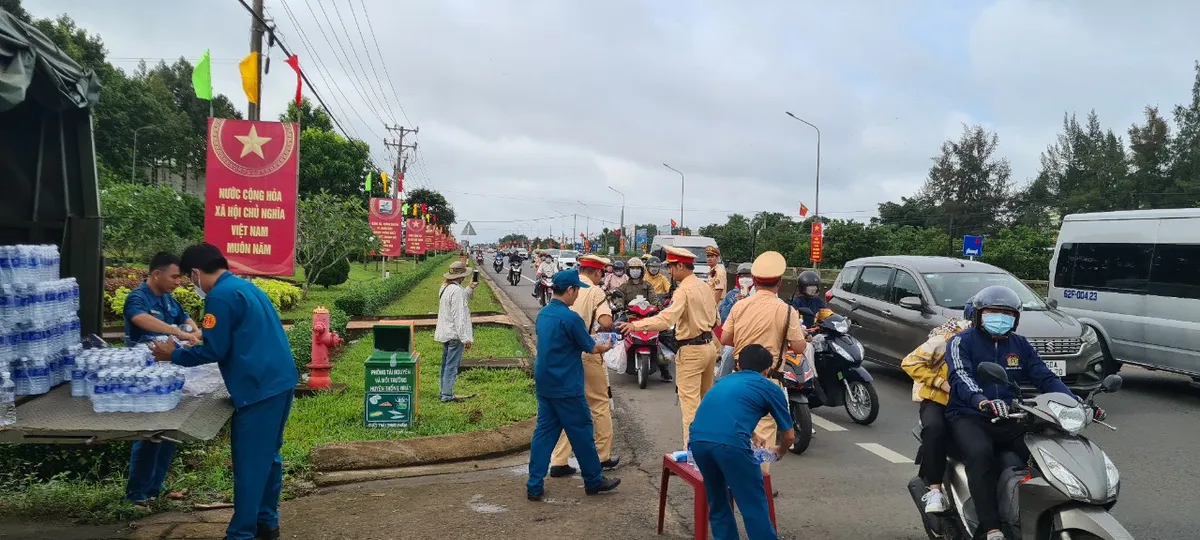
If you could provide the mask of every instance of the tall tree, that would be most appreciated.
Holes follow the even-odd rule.
[[[301,129],[314,129],[333,132],[333,124],[331,119],[327,112],[321,106],[315,106],[307,97],[303,97],[299,108],[293,100],[289,102],[285,113],[281,114],[279,118],[281,122],[298,122]]]
[[[456,214],[454,208],[450,205],[442,194],[434,190],[426,188],[418,188],[407,192],[406,197],[406,202],[410,204],[423,204],[427,205],[429,213],[436,216],[438,224],[448,226],[456,222]]]
[[[1011,168],[1007,159],[997,156],[998,136],[981,126],[964,126],[962,135],[957,141],[949,140],[943,143],[941,155],[934,158],[927,180],[917,197],[927,200],[940,219],[937,225],[945,229],[951,235],[991,233],[1001,225],[1001,212],[1007,203],[1010,187]]]
[[[1196,76],[1192,89],[1191,102],[1186,106],[1180,105],[1175,108],[1174,113],[1177,134],[1171,144],[1173,159],[1171,173],[1174,183],[1172,194],[1166,198],[1165,202],[1172,207],[1194,207],[1200,199],[1200,62],[1195,63]]]
[[[28,23],[32,21],[30,14],[22,7],[22,0],[0,0],[0,10],[8,12],[21,21]]]
[[[301,155],[299,165],[298,189],[301,194],[313,194],[324,191],[339,196],[360,195],[364,177],[368,171],[373,171],[368,145],[364,142],[354,139],[347,140],[338,133],[308,127],[301,134]]]
[[[1171,136],[1170,129],[1165,119],[1159,115],[1158,107],[1146,106],[1145,111],[1145,124],[1140,126],[1135,124],[1129,127],[1131,182],[1133,191],[1131,195],[1133,208],[1159,208],[1170,207],[1171,195],[1167,195],[1175,190],[1172,175]]]

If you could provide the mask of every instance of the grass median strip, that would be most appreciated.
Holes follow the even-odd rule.
[[[433,314],[437,312],[438,291],[444,280],[443,275],[446,270],[437,270],[423,280],[406,295],[386,307],[383,311],[383,315],[420,315]],[[490,311],[503,312],[503,308],[488,284],[481,279],[470,303],[472,313]],[[467,277],[463,284],[468,286],[471,278]]]
[[[309,289],[307,298],[302,300],[293,308],[281,313],[281,319],[300,319],[311,318],[313,308],[320,306],[333,307],[335,298],[352,289],[373,282],[382,280],[382,268],[377,261],[364,264],[356,262],[351,264],[348,282],[327,288],[315,285]],[[414,265],[413,261],[402,260],[400,261],[389,261],[387,268],[394,275],[410,270]],[[294,280],[298,283],[302,283],[304,278],[304,269],[298,266]]]

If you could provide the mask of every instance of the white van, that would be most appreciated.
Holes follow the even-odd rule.
[[[1055,254],[1050,265],[1049,299],[1082,322],[1095,328],[1107,353],[1106,372],[1113,372],[1126,363],[1185,374],[1200,382],[1200,208],[1108,212],[1068,215],[1063,221]]]
[[[707,281],[710,269],[706,260],[705,248],[709,246],[717,246],[716,241],[710,237],[678,235],[656,235],[651,242],[650,253],[665,262],[665,246],[671,246],[686,249],[695,254],[695,274],[702,280]],[[723,259],[719,263],[724,264]]]

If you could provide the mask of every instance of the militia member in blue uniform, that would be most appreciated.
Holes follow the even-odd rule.
[[[199,343],[201,331],[172,294],[180,284],[181,276],[178,257],[170,253],[160,252],[151,258],[148,278],[127,296],[123,310],[126,343],[131,345],[152,340],[159,336],[171,336],[190,344]],[[176,450],[176,444],[169,441],[156,442],[138,441],[132,447],[126,491],[126,499],[135,505],[144,506],[161,492]]]
[[[595,443],[591,411],[585,395],[585,384],[582,353],[602,354],[612,348],[608,343],[597,344],[589,334],[583,319],[569,307],[578,298],[580,289],[590,287],[580,280],[578,270],[572,269],[556,273],[552,279],[553,299],[539,313],[536,321],[537,355],[535,362],[535,392],[538,404],[537,421],[531,444],[527,498],[538,502],[544,498],[544,478],[548,471],[552,453],[561,433],[565,433],[579,463],[586,494],[592,495],[613,490],[619,485],[620,479],[605,479]]]
[[[156,344],[153,349],[156,359],[187,367],[210,363],[217,363],[235,408],[231,426],[231,444],[234,484],[234,513],[226,533],[226,540],[274,540],[280,538],[278,507],[282,486],[282,461],[280,450],[298,376],[283,327],[269,298],[255,285],[229,273],[227,260],[216,247],[209,244],[199,244],[187,248],[182,255],[180,267],[183,273],[189,274],[199,293],[205,300],[205,315],[202,320],[203,338],[200,345],[185,349],[176,347],[173,341]]]
[[[761,468],[754,455],[750,439],[760,419],[768,414],[773,417],[780,431],[780,445],[772,450],[779,456],[784,456],[794,440],[793,424],[784,391],[765,376],[773,362],[773,355],[760,344],[746,345],[737,359],[740,370],[718,380],[705,395],[697,411],[690,430],[689,446],[696,465],[702,474],[709,507],[710,526],[714,540],[737,540],[739,536],[736,521],[728,497],[729,492],[740,509],[749,539],[756,540],[774,540],[778,536],[770,518]],[[765,441],[754,441],[759,446],[765,446]]]

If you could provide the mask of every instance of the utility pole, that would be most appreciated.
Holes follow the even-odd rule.
[[[253,0],[253,9],[251,29],[250,48],[251,52],[257,53],[256,68],[256,87],[255,91],[258,101],[262,102],[261,87],[261,77],[263,64],[262,59],[262,49],[264,33],[266,29],[259,21],[264,19],[264,0]],[[253,103],[249,103],[247,111],[247,118],[250,120],[260,120],[260,108],[258,104]]]
[[[397,148],[397,153],[393,177],[396,181],[392,181],[389,197],[395,199],[400,196],[398,179],[402,178],[406,175],[409,158],[412,154],[406,155],[404,153],[405,149],[410,149],[414,154],[417,148],[417,143],[409,144],[404,143],[405,134],[415,134],[419,133],[419,127],[411,129],[401,126],[385,126],[386,130],[399,133],[396,141],[385,141],[385,147]]]

